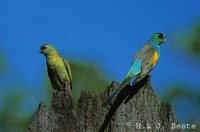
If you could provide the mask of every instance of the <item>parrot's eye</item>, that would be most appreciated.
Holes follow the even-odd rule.
[[[42,50],[46,49],[46,46],[42,46],[41,49]]]
[[[163,38],[163,34],[162,33],[158,33],[159,35],[158,36],[159,38]]]

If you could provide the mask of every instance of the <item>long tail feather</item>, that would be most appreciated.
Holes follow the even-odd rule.
[[[114,96],[118,94],[121,90],[131,79],[130,77],[126,77],[123,81],[117,88],[108,98],[103,104],[102,106],[104,107],[108,105]]]

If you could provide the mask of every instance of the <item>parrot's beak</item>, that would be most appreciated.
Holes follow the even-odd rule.
[[[166,43],[166,37],[163,38],[163,43]]]
[[[43,53],[41,49],[40,50],[40,51],[38,52]]]
[[[166,43],[166,37],[163,41],[163,43]]]

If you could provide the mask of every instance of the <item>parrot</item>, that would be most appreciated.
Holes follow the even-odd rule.
[[[160,57],[160,45],[166,42],[166,37],[161,33],[154,33],[149,39],[146,43],[144,47],[139,51],[138,51],[133,59],[131,68],[130,69],[122,82],[118,85],[116,89],[108,98],[103,104],[102,106],[104,107],[107,106],[114,96],[117,95],[126,84],[130,83],[130,82],[134,77],[135,79],[133,83],[134,84],[135,84],[145,77],[147,75],[150,73],[157,63]]]
[[[63,85],[65,85],[65,82],[68,81],[70,85],[70,89],[72,90],[72,75],[71,71],[70,66],[67,60],[62,59],[61,57],[57,51],[52,45],[49,44],[45,44],[40,47],[40,53],[44,54],[46,58],[47,69],[50,80],[52,85],[54,89],[58,89]]]

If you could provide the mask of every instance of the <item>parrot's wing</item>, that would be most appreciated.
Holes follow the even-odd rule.
[[[139,58],[141,55],[140,51],[138,52],[137,52],[133,59],[132,64],[133,65],[137,58]]]
[[[126,86],[127,83],[130,82],[131,79],[138,75],[141,71],[141,64],[142,62],[140,61],[143,61],[139,58],[137,58],[131,67],[131,68],[125,78],[120,84],[117,88],[108,98],[102,106],[104,107],[109,104],[109,103],[113,97],[119,93],[124,86]]]
[[[156,63],[152,63],[152,57],[154,57],[155,52],[157,52],[156,50],[149,46],[149,47],[146,48],[146,50],[144,50],[141,52],[141,56],[143,61],[142,62],[142,69],[140,73],[134,81],[134,84],[138,82],[151,72],[151,71],[154,67],[157,62],[156,60]]]
[[[63,59],[63,61],[65,65],[66,70],[68,74],[70,82],[70,87],[72,90],[72,75],[69,63],[68,62],[68,61]]]
[[[146,44],[141,50],[137,52],[133,59],[132,64],[133,66],[133,63],[137,60],[135,59],[142,58],[142,56],[144,53],[145,55],[148,50],[150,46],[149,44]]]

